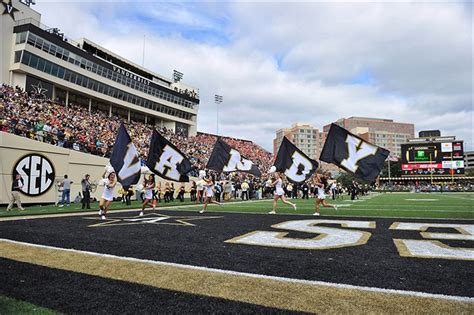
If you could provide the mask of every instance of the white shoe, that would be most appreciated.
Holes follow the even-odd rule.
[[[296,212],[297,209],[296,204],[293,204],[293,208]]]
[[[199,211],[200,214],[201,212],[201,214],[205,212],[204,208],[203,210]]]
[[[102,216],[102,210],[99,210],[98,212],[99,216]]]
[[[316,212],[312,214],[315,216],[320,216],[320,213]]]
[[[269,214],[275,214],[277,213],[273,210],[269,212],[267,213]]]
[[[101,220],[106,220],[106,219],[105,215],[102,215],[101,218]]]
[[[220,205],[221,207],[225,205],[223,203],[219,203],[219,207]]]
[[[334,208],[337,212],[338,208],[337,205],[334,205]]]
[[[64,205],[62,204],[60,205],[58,206],[60,207],[64,207]]]
[[[140,212],[139,216],[143,216],[144,215],[143,211],[141,212]]]

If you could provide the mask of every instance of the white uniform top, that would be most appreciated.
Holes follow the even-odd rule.
[[[112,201],[113,200],[113,196],[114,188],[116,187],[109,188],[108,186],[110,182],[107,178],[106,180],[105,178],[104,183],[105,184],[102,196],[102,199],[104,199],[108,201]]]
[[[152,199],[153,197],[153,193],[152,191],[154,187],[153,188],[154,184],[152,187],[148,187],[146,186],[150,184],[147,180],[146,185],[144,185],[144,199]]]
[[[325,193],[324,188],[317,186],[317,198],[323,200],[321,199],[325,199]]]
[[[213,197],[214,195],[213,186],[215,185],[205,185],[205,191],[206,197]]]
[[[282,187],[282,180],[280,177],[277,181],[277,183],[275,185],[275,195],[281,196],[284,195],[284,191]]]

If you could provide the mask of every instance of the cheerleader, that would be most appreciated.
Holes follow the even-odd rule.
[[[104,220],[106,219],[106,215],[110,205],[113,200],[113,193],[117,182],[116,180],[116,176],[115,172],[112,172],[108,174],[107,178],[105,178],[106,176],[107,171],[105,171],[102,176],[104,184],[104,190],[99,203],[99,216],[101,216],[101,219]]]
[[[153,198],[153,191],[155,187],[155,179],[154,174],[150,174],[147,180],[145,177],[143,185],[144,189],[144,200],[142,206],[141,212],[140,212],[139,216],[143,216],[144,214],[144,210],[146,206]]]
[[[328,180],[326,176],[317,174],[314,178],[314,183],[316,187],[317,193],[317,195],[315,203],[315,213],[312,215],[319,216],[320,214],[320,207],[321,203],[324,207],[332,208],[336,210],[337,210],[337,206],[328,204],[325,198],[326,198],[325,193],[325,189],[328,185]]]
[[[204,213],[207,208],[207,204],[210,203],[216,204],[220,206],[223,206],[223,204],[211,199],[214,197],[214,181],[212,177],[207,176],[203,179],[204,195],[205,193],[204,200],[204,207],[200,212],[200,213]]]
[[[285,192],[282,186],[282,182],[283,182],[279,173],[275,173],[274,178],[274,180],[271,185],[276,188],[275,189],[273,203],[273,207],[272,211],[269,212],[269,214],[276,214],[276,205],[278,200],[281,199],[282,202],[286,204],[291,205],[296,212],[296,204],[290,202],[286,200],[285,196]]]

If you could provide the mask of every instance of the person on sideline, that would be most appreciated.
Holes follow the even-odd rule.
[[[90,175],[88,174],[86,174],[84,178],[81,180],[82,192],[83,197],[82,200],[82,209],[86,209],[84,208],[90,209],[90,198],[91,184],[89,180],[90,179]]]
[[[64,175],[64,178],[61,184],[60,185],[63,189],[61,202],[59,206],[59,207],[63,207],[65,202],[67,203],[67,206],[70,206],[70,192],[71,184],[74,182],[69,179],[68,180],[68,175]]]
[[[20,211],[26,210],[21,206],[20,192],[23,186],[23,181],[21,177],[21,175],[17,174],[16,173],[15,178],[12,182],[11,195],[11,200],[6,210],[6,211],[10,211],[12,208],[15,201]]]

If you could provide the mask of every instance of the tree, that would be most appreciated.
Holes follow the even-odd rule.
[[[401,166],[401,161],[395,161],[397,162],[390,161],[390,177],[401,177],[402,173]],[[380,176],[384,177],[388,177],[388,161],[384,161],[384,166],[381,172]]]

